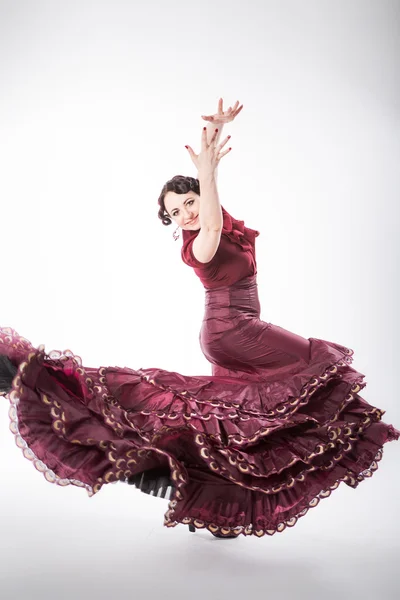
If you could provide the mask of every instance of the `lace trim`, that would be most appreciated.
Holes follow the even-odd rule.
[[[158,388],[172,393],[177,397],[181,397],[184,402],[191,401],[195,403],[229,410],[235,408],[236,410],[225,415],[211,414],[204,416],[194,411],[186,413],[175,411],[170,412],[155,410],[144,410],[137,414],[152,415],[162,419],[175,419],[181,416],[187,421],[194,419],[205,421],[210,421],[212,417],[222,421],[229,419],[233,420],[246,421],[252,417],[270,419],[274,421],[278,416],[280,420],[289,420],[292,415],[297,412],[299,408],[308,403],[310,398],[319,388],[324,386],[338,374],[339,368],[345,366],[353,360],[349,357],[345,357],[326,368],[320,376],[314,376],[304,384],[298,396],[293,398],[291,397],[265,413],[240,408],[240,404],[216,400],[199,400],[186,391],[178,392],[169,386],[165,386],[157,382],[154,377],[152,378],[145,374],[143,369],[137,370],[143,380]],[[251,437],[242,436],[238,434],[227,434],[229,445],[240,445],[257,442],[260,438],[278,430],[275,423],[270,427],[262,427]],[[350,392],[346,397],[331,421],[335,421],[345,405],[351,402],[355,398]],[[361,375],[357,380],[355,385],[357,392],[367,385],[361,382],[365,376]],[[221,445],[226,446],[225,442],[220,434],[210,435],[210,439],[216,439]],[[160,429],[157,433],[167,432],[170,428],[166,427]],[[352,354],[352,350],[346,349]],[[242,413],[249,416],[241,416]],[[286,427],[282,423],[282,428]],[[191,425],[193,429],[198,430]]]
[[[22,437],[20,433],[18,420],[17,407],[23,392],[23,388],[22,379],[31,361],[37,357],[39,352],[43,352],[45,346],[41,345],[37,349],[27,355],[27,360],[19,364],[17,373],[14,378],[12,383],[12,387],[9,393],[4,394],[9,400],[11,405],[8,412],[10,420],[9,428],[14,435],[16,445],[22,450],[24,457],[31,461],[36,469],[41,472],[47,481],[58,485],[64,487],[68,485],[72,485],[86,489],[89,496],[93,496],[94,492],[91,486],[83,482],[76,479],[61,478],[57,475],[41,460],[37,456]],[[50,404],[47,397],[43,394],[42,401],[47,404]],[[71,354],[64,354],[65,358],[70,358]],[[5,341],[1,337],[0,342]],[[1,328],[0,333],[4,333]],[[68,350],[64,352],[71,353]]]
[[[315,470],[331,470],[339,460],[354,447],[354,442],[358,441],[358,436],[362,433],[374,422],[379,422],[384,411],[377,408],[373,408],[364,412],[365,417],[361,423],[349,422],[345,427],[328,427],[328,436],[333,441],[326,444],[316,444],[313,451],[305,458],[295,457],[290,463],[275,471],[271,471],[268,475],[279,474],[283,471],[299,461],[309,464],[314,457],[322,454],[327,450],[342,445],[341,451],[331,459],[326,466],[319,466],[311,465],[309,469],[304,469],[294,477],[290,476],[279,486],[261,487],[243,483],[229,473],[229,469],[219,464],[221,460],[217,457],[216,452],[228,457],[228,462],[242,473],[256,477],[265,478],[266,474],[259,471],[244,458],[238,456],[237,451],[226,448],[213,452],[212,445],[206,441],[207,435],[200,433],[192,424],[188,425],[196,431],[195,442],[202,449],[198,449],[200,458],[204,461],[212,472],[216,473],[242,487],[267,494],[273,494],[292,487],[296,482],[304,482],[307,475]],[[176,429],[166,427],[151,439],[152,444],[165,433],[176,431]],[[356,383],[352,388],[351,401],[354,395],[361,387]],[[375,415],[374,420],[369,415]],[[247,438],[248,443],[253,438]]]
[[[283,532],[288,527],[292,527],[297,523],[298,519],[304,516],[310,508],[314,508],[321,500],[330,496],[333,490],[335,490],[343,481],[352,487],[355,487],[360,482],[367,478],[371,477],[378,468],[378,462],[382,459],[383,453],[383,448],[380,448],[376,454],[369,468],[365,470],[354,478],[353,474],[347,474],[339,479],[333,484],[310,499],[306,501],[307,505],[293,517],[282,521],[272,528],[258,528],[251,524],[247,526],[219,526],[214,523],[191,517],[184,517],[180,519],[174,519],[173,515],[177,502],[176,498],[181,498],[182,492],[178,489],[173,500],[169,504],[169,508],[165,516],[164,525],[168,527],[175,527],[179,524],[192,525],[197,529],[207,529],[212,533],[218,533],[224,535],[243,535],[247,536],[252,535],[259,537],[266,535],[273,535],[277,532]],[[177,487],[181,488],[184,484],[179,482]],[[356,485],[351,484],[357,480]]]
[[[267,494],[274,494],[294,486],[296,481],[303,482],[308,474],[316,470],[331,470],[344,454],[350,452],[358,438],[372,423],[380,421],[385,411],[373,407],[363,412],[365,416],[361,423],[351,422],[343,427],[328,427],[328,436],[337,443],[317,444],[312,452],[304,459],[295,459],[277,472],[279,473],[299,460],[308,463],[316,456],[324,453],[328,449],[342,444],[342,451],[331,459],[326,466],[313,466],[304,470],[294,477],[290,477],[279,486],[271,486],[267,489],[243,483],[230,474],[227,468],[218,465],[218,460],[211,450],[211,445],[205,441],[208,436],[223,443],[221,435],[209,436],[199,433],[195,437],[196,445],[205,446],[199,450],[199,455],[207,464],[210,470],[242,487]],[[277,531],[282,531],[288,526],[293,526],[301,516],[305,515],[309,508],[316,506],[321,499],[329,496],[333,490],[337,488],[341,481],[345,481],[350,487],[355,487],[367,477],[371,476],[378,467],[377,462],[382,458],[383,446],[376,454],[369,468],[356,475],[350,470],[333,485],[318,494],[308,502],[308,506],[295,516],[281,522],[273,529],[253,529],[253,525],[228,527],[220,526],[191,517],[174,520],[177,505],[184,500],[184,490],[181,482],[177,482],[177,488],[171,499],[165,518],[164,525],[173,527],[180,523],[192,525],[197,528],[206,528],[213,533],[217,532],[223,535],[235,534],[254,535],[260,537],[266,534],[271,535]],[[314,377],[304,385],[299,396],[281,404],[269,413],[284,412],[291,406],[291,415],[300,406],[307,403],[311,395],[337,373],[339,366],[345,366],[352,362],[353,350],[344,348],[348,355],[327,368],[320,377]],[[243,473],[259,477],[265,477],[265,474],[259,472],[243,458],[232,459],[233,450],[226,448],[223,450],[219,449],[220,454],[226,454],[230,463]],[[347,404],[354,400],[355,396],[366,384],[361,382],[365,376],[361,376],[352,387],[335,416],[329,422],[333,422]],[[229,437],[239,444],[254,442],[264,435],[268,435],[273,428],[261,428],[255,436],[249,437],[233,435]],[[168,389],[149,377],[142,375],[146,381],[162,389]],[[161,434],[175,429],[166,427],[161,429],[152,440],[153,443]],[[371,459],[368,451],[359,458],[359,463]],[[392,439],[398,439],[393,426],[389,425],[389,432]],[[229,408],[228,403],[216,401],[217,406]],[[192,413],[184,416],[188,421],[193,417],[202,418]],[[198,431],[192,424],[188,423],[191,428]],[[151,414],[161,411],[147,411]],[[187,397],[187,392],[180,392]],[[188,397],[196,402],[194,397]],[[342,439],[342,435],[349,440]]]
[[[30,352],[26,360],[20,364],[8,395],[11,405],[9,412],[11,421],[10,429],[14,433],[17,445],[22,449],[25,457],[32,461],[36,469],[43,473],[47,481],[61,486],[72,485],[85,488],[90,496],[98,492],[104,483],[115,483],[120,480],[126,480],[132,473],[130,466],[136,467],[142,457],[156,453],[167,458],[171,472],[171,479],[174,485],[173,491],[164,520],[164,526],[174,527],[180,523],[191,524],[197,528],[207,528],[210,532],[225,535],[272,535],[294,525],[300,517],[326,497],[343,481],[355,488],[359,482],[372,475],[382,457],[383,447],[379,449],[369,467],[357,475],[350,471],[343,477],[311,499],[306,501],[308,505],[295,516],[283,521],[273,529],[258,528],[252,524],[245,526],[219,526],[197,518],[187,517],[180,519],[173,518],[177,505],[185,499],[185,486],[188,482],[188,475],[184,466],[167,453],[151,446],[130,449],[123,457],[117,459],[113,454],[117,449],[114,443],[106,440],[97,441],[92,439],[85,440],[87,444],[96,444],[106,453],[108,458],[113,465],[93,487],[79,480],[60,478],[35,455],[20,435],[16,408],[23,392],[22,378],[29,364],[35,357],[39,360],[45,359],[44,346],[40,345],[38,349]],[[95,370],[100,376],[100,385],[94,385],[94,381],[81,365],[81,358],[75,355],[69,350],[62,351],[53,351],[47,356],[61,365],[72,361],[73,370],[77,372],[86,385],[85,391],[89,398],[100,395],[109,405],[117,405],[116,400],[108,392],[106,385],[106,367]],[[266,493],[276,493],[285,488],[292,487],[296,480],[303,481],[307,472],[311,472],[315,467],[307,470],[279,486],[266,489],[244,484],[228,473],[224,467],[219,467],[204,434],[198,433],[195,438],[200,457],[206,461],[211,471],[219,473],[242,487]],[[337,372],[337,366],[344,366],[350,357],[345,357],[344,362],[339,361],[327,369],[323,375],[313,378],[303,387],[303,391],[297,399],[283,403],[278,406],[295,406],[304,404],[321,383]],[[55,419],[52,426],[58,435],[65,436],[65,414],[60,412],[61,404],[43,395],[42,400],[46,405],[51,406],[51,413]],[[341,435],[353,441],[358,440],[352,434],[357,423],[350,423],[345,427],[334,427],[328,428],[330,438],[345,447],[346,442]],[[355,433],[361,433],[372,424],[371,417],[375,412],[375,421],[379,421],[385,412],[373,407],[370,411],[364,411],[365,417]],[[121,423],[113,421],[112,412],[106,408],[102,412],[118,436],[123,436]],[[231,461],[233,452],[225,448],[229,461],[243,473],[247,472],[245,459],[236,458],[240,464]],[[306,462],[315,456],[336,445],[332,441],[325,445],[317,444],[315,451],[308,455]],[[323,469],[330,470],[343,455],[339,454]],[[29,342],[16,334],[22,341],[21,349],[31,349]],[[398,439],[398,435],[392,426],[388,426],[391,439]],[[357,382],[351,389],[351,397],[362,388]],[[7,334],[3,340],[0,336],[0,343],[11,344],[12,340]],[[166,389],[147,376],[142,377],[154,385]],[[350,451],[353,445],[349,440],[342,453]],[[246,438],[241,436],[242,443],[254,441],[254,437]],[[8,328],[0,329],[0,333],[15,333]],[[83,444],[82,440],[67,440],[73,443]],[[150,443],[150,439],[142,434],[144,440]],[[228,404],[217,401],[219,406]],[[11,346],[17,349],[18,342]],[[253,468],[252,475],[258,476]],[[131,423],[135,430],[139,432],[137,427]],[[354,353],[348,348],[349,355]],[[122,411],[128,417],[129,413]]]
[[[13,329],[9,328],[0,328],[0,336],[6,333],[5,337],[0,337],[0,343],[13,348],[19,348],[24,351],[31,350],[26,359],[20,363],[9,392],[1,394],[9,399],[10,403],[9,413],[10,422],[9,427],[15,438],[16,445],[22,450],[24,455],[45,478],[48,482],[64,487],[68,485],[72,485],[86,489],[89,497],[97,494],[105,483],[116,483],[120,480],[125,480],[133,474],[129,467],[139,462],[133,459],[128,461],[128,469],[123,471],[119,468],[121,464],[121,459],[117,460],[113,454],[118,450],[113,441],[89,438],[85,440],[69,439],[66,434],[66,417],[59,402],[43,394],[41,400],[48,408],[53,419],[53,430],[60,437],[73,444],[88,445],[95,445],[104,452],[111,464],[116,463],[103,477],[97,478],[97,482],[94,486],[73,478],[61,478],[37,456],[22,437],[19,429],[17,407],[24,392],[23,377],[32,360],[43,361],[50,365],[68,369],[70,375],[77,374],[79,380],[83,387],[85,397],[89,399],[100,396],[105,403],[110,406],[119,406],[115,398],[110,394],[106,386],[105,367],[94,369],[95,373],[99,376],[99,380],[95,382],[82,365],[82,360],[80,356],[76,355],[69,349],[63,351],[53,350],[46,355],[43,344],[36,349]],[[111,426],[118,437],[123,438],[123,425],[119,422],[118,418],[108,406],[101,406],[100,410],[107,425]],[[142,446],[137,451],[140,458],[144,457],[148,458],[154,452],[165,456],[173,462],[169,464],[176,472],[177,477],[185,470],[181,467],[175,468],[175,463],[170,455],[155,448]],[[146,443],[151,439],[142,433],[129,418],[129,412],[121,410],[130,425]],[[135,443],[130,439],[131,444]]]
[[[354,350],[343,347],[343,350],[347,355],[328,366],[321,375],[311,377],[309,381],[304,384],[299,395],[295,398],[291,398],[278,404],[275,408],[263,413],[246,409],[242,409],[240,404],[232,402],[222,401],[216,399],[211,401],[205,400],[200,400],[190,395],[187,390],[179,392],[169,386],[165,386],[157,382],[154,377],[152,379],[146,374],[144,369],[139,369],[135,370],[143,379],[162,390],[173,392],[176,397],[182,397],[183,401],[192,400],[199,404],[204,404],[215,407],[226,409],[238,409],[233,418],[238,418],[238,412],[247,414],[250,416],[241,420],[248,420],[251,416],[258,417],[262,416],[273,419],[278,416],[281,416],[290,410],[289,417],[298,410],[298,408],[308,403],[310,397],[314,394],[317,389],[326,385],[328,381],[337,377],[339,371],[339,367],[344,367],[350,365],[353,361]],[[139,414],[148,415],[154,415],[170,419],[176,418],[180,413],[176,412],[168,413],[164,411],[154,410],[144,410]],[[201,419],[208,420],[197,413],[192,412],[190,416]],[[361,375],[358,381],[361,382],[365,376]]]

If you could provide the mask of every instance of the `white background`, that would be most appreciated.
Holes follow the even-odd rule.
[[[13,327],[36,346],[43,343],[46,351],[70,349],[82,357],[84,366],[158,367],[186,374],[212,374],[197,341],[205,304],[202,283],[180,258],[181,239],[173,242],[174,225],[165,228],[157,216],[157,198],[165,181],[177,174],[197,175],[184,144],[199,150],[203,114],[214,114],[220,95],[228,107],[238,99],[245,107],[234,123],[226,127],[233,148],[218,168],[220,200],[229,213],[262,233],[256,240],[261,318],[298,334],[337,342],[355,350],[354,368],[367,375],[363,398],[385,411],[384,420],[400,427],[398,368],[400,121],[400,2],[387,0],[220,1],[8,1],[0,1],[0,176],[1,268],[0,325]],[[8,400],[0,404],[0,528],[1,532],[0,589],[1,600],[132,597],[232,599],[261,594],[270,598],[336,598],[344,593],[356,599],[395,598],[398,591],[399,521],[398,445],[387,443],[379,470],[355,491],[343,485],[290,529],[261,539],[219,540],[206,531],[192,534],[182,525],[170,530],[162,526],[167,500],[149,497],[124,484],[106,486],[92,499],[80,488],[51,486],[22,455],[8,428]]]

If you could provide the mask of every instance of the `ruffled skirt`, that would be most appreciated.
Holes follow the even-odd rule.
[[[213,376],[188,376],[158,368],[136,369],[106,366],[92,368],[83,366],[81,358],[69,350],[45,352],[43,344],[37,348],[11,328],[0,328],[0,354],[6,355],[18,369],[9,392],[11,429],[22,452],[49,482],[62,486],[71,484],[86,489],[89,496],[98,493],[104,484],[125,481],[137,473],[158,467],[169,469],[174,488],[164,518],[164,526],[173,527],[180,523],[222,534],[271,535],[291,526],[343,482],[354,489],[377,469],[386,442],[399,439],[400,431],[381,420],[385,411],[366,402],[359,394],[365,385],[364,375],[351,368],[353,351],[341,345],[314,338],[307,340],[259,320],[255,279],[250,278],[228,291],[221,288],[207,295],[205,315],[200,336],[201,347],[213,365]]]

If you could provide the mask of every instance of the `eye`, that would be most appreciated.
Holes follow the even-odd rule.
[[[187,204],[191,204],[194,203],[194,199],[192,199],[188,201]],[[174,213],[171,213],[174,218],[177,214],[177,212],[172,212]]]

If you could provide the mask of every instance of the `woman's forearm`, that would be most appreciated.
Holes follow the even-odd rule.
[[[216,139],[216,144],[218,144],[219,143],[222,132],[224,125],[223,123],[215,124],[211,122],[207,122],[207,140],[208,144],[210,143],[211,139],[214,134],[215,130],[218,129],[218,131]]]
[[[217,186],[216,175],[216,168],[213,172],[208,169],[204,170],[199,169],[198,176],[200,187],[200,205],[199,218],[201,227],[205,227],[210,230],[217,230],[222,229],[223,219]]]

